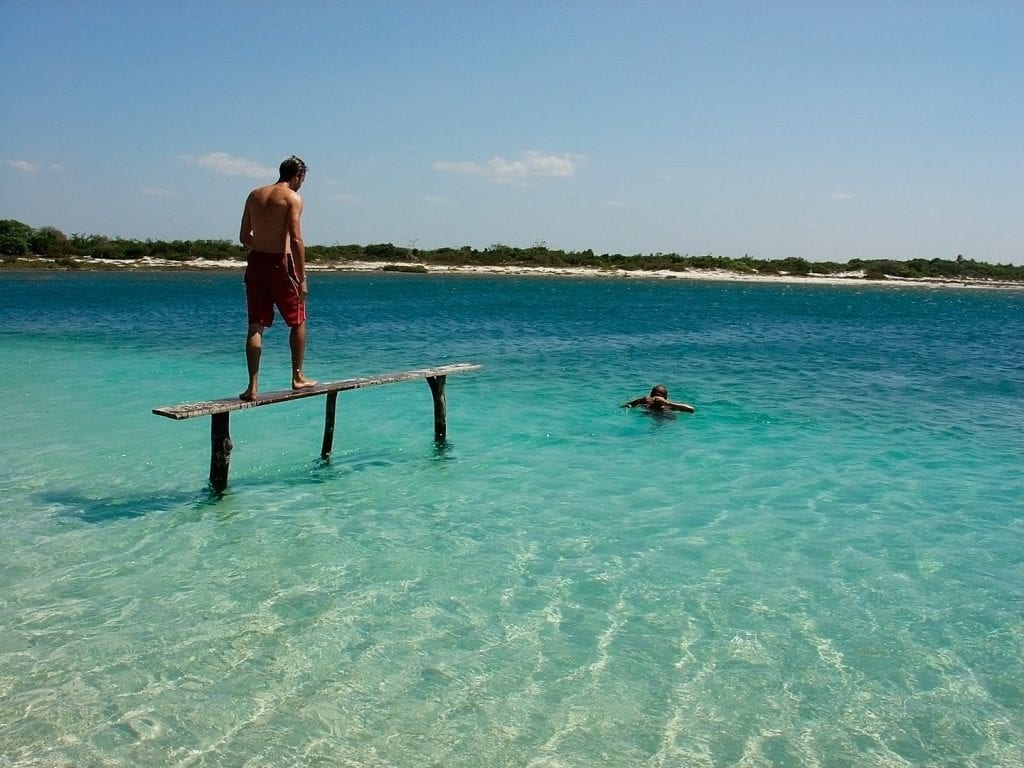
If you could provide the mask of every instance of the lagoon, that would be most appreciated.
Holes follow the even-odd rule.
[[[484,371],[448,381],[448,442],[434,445],[427,385],[416,382],[342,394],[332,461],[317,461],[323,406],[319,398],[237,414],[229,492],[218,501],[206,489],[208,422],[173,423],[149,414],[154,406],[230,395],[244,388],[242,284],[240,273],[0,273],[3,432],[0,436],[0,752],[6,765],[463,765],[467,766],[1012,765],[1024,764],[1024,439],[1024,292],[644,280],[381,274],[314,274],[306,369],[325,380],[461,361],[482,362]],[[659,421],[618,405],[661,382],[698,412]],[[265,338],[263,388],[287,385],[287,333],[279,321]]]

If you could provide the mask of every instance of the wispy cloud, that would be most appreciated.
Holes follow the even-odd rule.
[[[338,190],[329,196],[328,200],[338,203],[343,204],[357,203],[362,201],[359,197],[349,192]],[[343,184],[334,178],[327,178],[322,183],[329,188],[340,188]]]
[[[37,163],[19,159],[7,161],[11,168],[18,172],[26,174],[35,174],[44,169],[44,166]],[[45,166],[45,169],[52,172],[61,172],[64,168],[58,164],[52,163]]]
[[[169,197],[177,194],[174,190],[158,187],[149,187],[142,190],[143,195],[155,197]]]
[[[485,162],[471,161],[435,161],[431,167],[437,171],[479,176],[498,183],[524,183],[534,177],[557,177],[566,178],[574,176],[587,162],[587,156],[569,153],[559,155],[543,154],[537,151],[530,150],[522,152],[518,159],[510,160],[500,157],[495,157]]]
[[[31,174],[37,173],[40,169],[40,165],[23,160],[14,160],[9,162],[10,166],[15,170],[22,173]]]
[[[836,200],[849,200],[856,199],[857,195],[850,193],[841,191],[832,193],[829,197]]]
[[[265,178],[269,176],[276,176],[278,170],[244,158],[235,157],[223,152],[212,152],[200,156],[182,155],[180,159],[187,165],[212,171],[219,174],[231,176],[242,176],[254,178]]]
[[[333,195],[329,199],[332,201],[345,204],[350,203],[356,203],[360,201],[360,198],[349,193],[338,193]]]

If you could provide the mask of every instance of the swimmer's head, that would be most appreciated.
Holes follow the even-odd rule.
[[[650,397],[655,397],[668,398],[668,392],[667,388],[663,385],[659,384],[651,388]]]

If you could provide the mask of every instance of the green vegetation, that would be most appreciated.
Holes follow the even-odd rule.
[[[773,261],[749,257],[735,258],[668,253],[626,255],[552,249],[541,243],[524,249],[496,243],[480,251],[467,245],[460,248],[418,249],[387,244],[307,246],[307,260],[312,264],[332,264],[356,261],[385,262],[387,271],[424,272],[428,265],[461,266],[581,267],[602,270],[652,271],[659,270],[678,272],[713,269],[736,273],[771,275],[838,275],[861,271],[867,279],[914,278],[1024,282],[1024,266],[988,264],[959,256],[954,260],[936,258],[904,261],[854,259],[845,264],[830,262],[811,262],[797,256]],[[245,248],[228,240],[175,241],[112,239],[104,236],[75,234],[69,237],[51,226],[35,229],[16,220],[0,220],[0,257],[5,265],[81,268],[80,258],[95,258],[132,262],[146,258],[180,262],[183,267],[196,260],[221,261],[245,259]],[[23,261],[35,255],[38,261]]]
[[[74,257],[132,261],[144,258],[162,259],[183,262],[198,259],[222,260],[244,258],[244,248],[225,240],[172,241],[112,239],[105,236],[75,234],[69,237],[54,227],[34,229],[18,221],[8,219],[0,221],[0,257],[8,264],[20,257],[34,256],[61,260]]]

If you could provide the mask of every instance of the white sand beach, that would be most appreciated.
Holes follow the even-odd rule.
[[[426,274],[603,278],[628,279],[656,279],[734,282],[832,285],[868,285],[884,287],[969,288],[1024,290],[1024,283],[974,279],[957,280],[887,276],[884,280],[867,279],[863,271],[853,271],[835,274],[816,274],[802,275],[782,273],[776,274],[743,273],[717,269],[657,270],[633,270],[580,267],[553,267],[510,265],[449,265],[364,261],[341,261],[328,264],[311,262],[307,266],[308,272],[371,272],[398,271],[423,268]],[[243,270],[246,264],[244,260],[202,260],[177,261],[147,257],[135,260],[118,260],[83,257],[74,259],[80,268],[112,270]],[[21,260],[38,264],[41,258]]]

